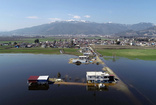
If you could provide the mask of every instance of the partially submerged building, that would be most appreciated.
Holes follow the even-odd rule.
[[[88,63],[89,57],[90,56],[79,56],[79,58],[77,59],[73,59],[72,62],[75,63]]]
[[[48,84],[49,80],[49,76],[47,75],[43,76],[30,76],[28,79],[28,83],[31,84],[33,83],[38,84]]]
[[[79,56],[79,59],[84,60],[88,60],[89,58],[89,56]]]
[[[87,83],[110,83],[115,81],[114,75],[111,75],[105,72],[101,72],[95,71],[96,72],[91,71],[93,72],[86,72],[86,75]]]

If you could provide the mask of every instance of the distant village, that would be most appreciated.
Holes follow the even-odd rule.
[[[90,45],[111,45],[128,46],[151,46],[155,47],[156,45],[156,39],[155,37],[151,38],[145,37],[127,37],[121,37],[105,36],[98,36],[97,38],[95,37],[82,37],[84,38],[79,37],[73,38],[75,37],[62,38],[58,39],[60,40],[48,41],[49,40],[41,42],[40,39],[41,38],[36,38],[33,43],[30,43],[22,41],[17,43],[16,41],[14,42],[9,42],[8,40],[8,43],[1,43],[1,40],[0,42],[0,46],[11,46],[17,48],[35,48],[33,47],[48,48],[78,48]]]

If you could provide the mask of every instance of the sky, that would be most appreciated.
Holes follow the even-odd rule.
[[[35,26],[43,24],[45,24],[57,21],[69,21],[73,20],[80,21],[88,21],[100,23],[106,23],[110,22],[113,23],[130,24],[134,24],[142,22],[150,22],[154,24],[156,24],[156,0],[0,0],[0,31],[8,31],[22,28]]]

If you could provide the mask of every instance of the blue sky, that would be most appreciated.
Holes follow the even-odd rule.
[[[56,21],[65,21],[76,20],[84,20],[93,22],[104,23],[109,22],[127,24],[133,24],[141,22],[150,22],[156,24],[156,8],[155,3],[156,5],[156,0],[0,0],[0,31],[6,31],[11,30],[28,27],[44,24]]]

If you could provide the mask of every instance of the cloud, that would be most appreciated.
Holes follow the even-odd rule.
[[[74,19],[70,19],[68,20],[64,20],[67,21],[76,21]]]
[[[38,19],[38,17],[36,16],[29,16],[25,18],[34,19]]]
[[[77,15],[76,15],[74,16],[73,17],[73,18],[78,19],[82,18],[81,17]]]
[[[59,18],[48,18],[52,21],[50,22],[61,21],[61,19]]]
[[[92,16],[88,15],[83,16],[86,18],[90,18]]]

